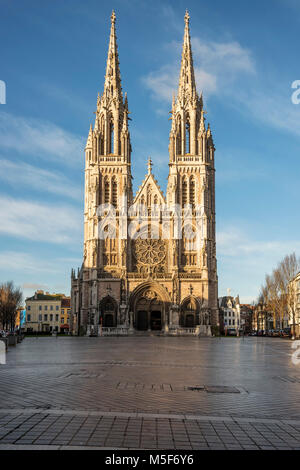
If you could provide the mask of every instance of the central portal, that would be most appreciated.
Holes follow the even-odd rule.
[[[141,285],[137,286],[130,299],[130,307],[133,314],[133,325],[135,329],[142,331],[163,331],[168,323],[168,311],[170,303],[170,298],[168,297],[168,293],[162,286],[155,282],[148,282]]]

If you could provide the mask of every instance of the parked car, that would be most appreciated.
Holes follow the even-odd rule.
[[[272,330],[272,336],[277,337],[281,336],[280,335],[280,330]]]
[[[290,328],[286,328],[282,330],[280,330],[280,336],[283,337],[290,337],[291,335],[291,330]]]
[[[237,330],[234,328],[228,328],[227,331],[227,335],[236,336],[237,334]]]
[[[266,336],[266,334],[265,330],[259,330],[257,334],[257,336]]]

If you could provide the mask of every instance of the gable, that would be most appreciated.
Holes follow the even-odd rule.
[[[146,177],[139,189],[134,199],[134,204],[139,204],[148,206],[155,205],[164,205],[166,202],[165,198],[157,182],[152,173],[149,173]]]

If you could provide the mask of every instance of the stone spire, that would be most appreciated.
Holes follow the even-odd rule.
[[[117,44],[116,29],[115,25],[116,21],[116,16],[113,10],[111,17],[111,27],[109,44],[107,62],[105,79],[104,90],[104,95],[112,97],[117,96],[121,101],[122,97],[121,78],[119,64],[118,49]]]
[[[178,98],[179,100],[196,95],[196,89],[193,62],[191,45],[189,25],[189,21],[190,17],[187,10],[184,18],[185,22],[185,27],[183,45],[181,63],[180,77],[179,79]]]

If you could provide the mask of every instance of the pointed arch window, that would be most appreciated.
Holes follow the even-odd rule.
[[[100,120],[100,131],[98,139],[98,155],[104,155],[104,120],[103,115],[101,115]]]
[[[185,178],[182,183],[182,206],[186,205],[187,203],[187,182]]]
[[[109,197],[110,193],[109,188],[109,183],[107,179],[105,179],[104,186],[104,201],[105,203],[109,203]]]
[[[181,155],[182,154],[181,145],[182,140],[181,135],[181,119],[180,114],[177,118],[176,131],[176,153],[177,155]]]
[[[190,124],[189,119],[188,117],[186,121],[185,132],[186,130],[185,135],[185,153],[188,154],[190,153]]]
[[[109,128],[109,153],[113,154],[114,152],[114,124],[112,119],[111,117]]]
[[[190,204],[195,204],[195,181],[193,177],[191,177],[190,180],[190,185],[189,189],[190,195]]]
[[[117,202],[118,194],[117,183],[115,179],[116,178],[113,178],[112,183],[112,202],[113,206],[117,207]]]

